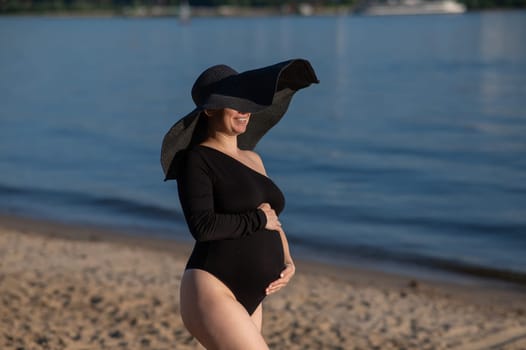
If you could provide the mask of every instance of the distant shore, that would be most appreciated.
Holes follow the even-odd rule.
[[[348,5],[332,6],[313,6],[304,4],[296,6],[262,7],[231,6],[227,5],[211,7],[197,6],[192,6],[189,10],[190,18],[211,17],[256,17],[290,15],[307,16],[345,15],[353,12],[353,7]],[[72,8],[56,9],[26,10],[0,11],[0,15],[33,15],[66,17],[130,17],[134,18],[151,17],[180,17],[187,9],[176,6],[132,6],[134,7],[79,9]]]
[[[227,17],[258,17],[281,16],[298,16],[302,17],[317,16],[342,16],[361,13],[364,3],[356,3],[352,5],[340,5],[326,6],[301,3],[294,6],[290,5],[253,7],[224,5],[218,6],[194,6],[186,8],[178,6],[132,6],[113,8],[39,8],[14,8],[10,9],[0,7],[0,16],[33,16],[68,17],[95,17],[152,18],[174,17],[183,20],[194,18]],[[524,9],[526,4],[513,6],[483,6],[468,0],[466,4],[469,11],[507,11]]]
[[[108,229],[5,216],[0,216],[0,315],[0,347],[8,349],[39,347],[53,349],[198,349],[197,343],[185,330],[179,317],[178,289],[185,262],[191,248],[191,244],[145,236],[134,236]],[[479,349],[494,348],[513,350],[526,349],[526,294],[524,290],[436,283],[362,269],[337,267],[308,261],[297,261],[298,273],[288,287],[265,301],[264,335],[272,349],[337,349]]]

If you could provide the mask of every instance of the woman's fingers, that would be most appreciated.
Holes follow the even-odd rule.
[[[281,279],[272,283],[266,290],[266,294],[268,295],[274,293],[285,287],[288,283],[289,282]]]
[[[286,268],[281,272],[280,277],[279,279],[273,282],[268,286],[266,290],[266,294],[268,295],[276,292],[288,284],[290,280],[293,276],[295,272],[295,268],[293,264],[286,264]]]
[[[265,213],[267,224],[266,222],[265,228],[269,230],[279,230],[281,226],[281,224],[277,215],[275,211],[271,207],[269,203],[263,203],[257,208],[261,210]]]

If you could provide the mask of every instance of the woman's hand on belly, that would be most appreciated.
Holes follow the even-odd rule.
[[[277,215],[275,211],[270,205],[269,203],[263,203],[257,208],[263,211],[266,217],[266,221],[265,229],[273,231],[279,231],[281,228],[281,224]]]
[[[266,294],[269,295],[278,291],[287,285],[295,273],[295,267],[292,261],[285,264],[285,269],[281,271],[280,278],[271,283],[270,284],[266,289]]]

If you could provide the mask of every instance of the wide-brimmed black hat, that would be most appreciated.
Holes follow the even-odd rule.
[[[238,136],[238,147],[245,150],[253,149],[262,136],[279,121],[285,113],[294,94],[298,90],[319,82],[313,69],[309,62],[303,59],[293,59],[265,67],[240,73],[225,65],[216,65],[205,70],[197,79],[192,88],[192,98],[196,105],[194,110],[174,124],[166,134],[163,140],[161,154],[161,163],[165,176],[165,180],[175,179],[183,163],[184,151],[194,145],[203,142],[207,136],[207,121],[202,112],[206,109],[217,109],[230,108],[242,112],[252,113],[250,121],[245,132]]]

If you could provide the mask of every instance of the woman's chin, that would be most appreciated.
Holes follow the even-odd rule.
[[[246,132],[247,128],[246,125],[244,126],[239,126],[232,129],[234,130],[232,130],[235,135],[240,135]]]

